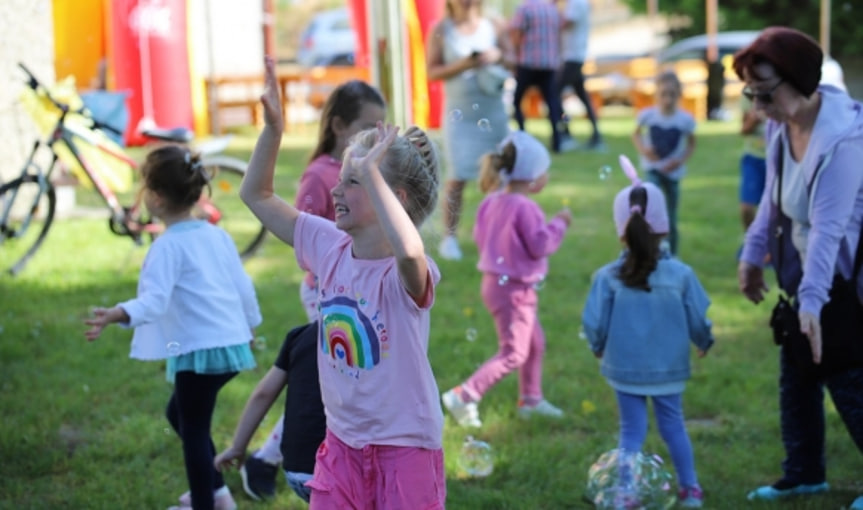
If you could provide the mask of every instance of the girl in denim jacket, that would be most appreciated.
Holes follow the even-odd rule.
[[[620,417],[619,450],[640,451],[647,433],[647,397],[652,399],[659,431],[670,452],[679,483],[679,499],[683,507],[697,508],[702,506],[703,495],[697,479],[692,448],[685,426],[682,408],[682,394],[690,374],[689,341],[693,342],[702,357],[713,343],[711,323],[706,317],[709,299],[692,269],[671,255],[661,243],[670,228],[665,200],[661,189],[650,183],[642,183],[628,159],[621,155],[621,164],[633,183],[616,194],[613,211],[617,234],[624,246],[621,257],[597,270],[582,316],[584,331],[595,355],[602,360],[600,370],[616,393]]]

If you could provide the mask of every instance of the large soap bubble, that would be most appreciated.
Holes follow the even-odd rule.
[[[675,505],[676,499],[671,483],[673,477],[664,467],[662,459],[657,455],[615,449],[602,454],[589,469],[586,496],[598,509],[617,510],[621,509],[666,510]]]

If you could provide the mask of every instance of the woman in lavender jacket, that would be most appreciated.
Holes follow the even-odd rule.
[[[801,32],[785,27],[768,27],[752,44],[735,55],[734,69],[746,85],[744,92],[769,119],[767,129],[767,183],[756,218],[748,230],[738,270],[740,289],[751,302],[761,303],[767,290],[763,276],[763,260],[769,250],[780,273],[776,276],[782,289],[798,296],[801,331],[808,336],[815,364],[820,362],[822,345],[820,317],[836,272],[850,279],[863,213],[863,106],[837,87],[819,84],[823,54],[817,42]],[[804,377],[791,361],[790,352],[783,346],[780,364],[780,409],[782,438],[786,456],[783,465],[783,477],[773,484],[757,488],[748,494],[749,500],[772,500],[794,495],[811,494],[827,491],[824,443],[823,385],[829,390],[836,407],[857,447],[863,451],[863,369],[851,369],[818,381]],[[782,228],[782,261],[777,260],[776,228]],[[781,212],[777,206],[777,170],[782,171]],[[853,502],[851,509],[863,509],[863,495]],[[863,295],[859,279],[856,294]]]

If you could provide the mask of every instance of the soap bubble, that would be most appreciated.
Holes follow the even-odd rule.
[[[612,169],[609,165],[605,165],[599,168],[598,175],[600,180],[604,181],[609,179],[612,173]]]
[[[472,436],[467,436],[463,444],[458,460],[459,467],[468,475],[472,477],[485,477],[492,473],[494,466],[494,455],[491,446],[486,442],[474,439]]]
[[[509,276],[507,275],[502,275],[499,277],[498,284],[501,286],[503,286],[507,284],[509,280]]]
[[[472,106],[472,108],[474,111],[478,111],[480,107],[479,104],[475,103]]]
[[[490,132],[491,130],[491,124],[489,120],[485,118],[481,118],[477,123],[478,128],[482,131],[485,132]]]
[[[475,341],[477,337],[477,330],[474,328],[468,328],[466,331],[466,339],[471,342]]]
[[[181,344],[175,341],[172,341],[167,343],[166,347],[168,355],[173,357],[179,355],[181,350]]]
[[[664,468],[662,460],[659,456],[618,449],[614,449],[602,454],[589,469],[586,496],[595,504],[597,509],[626,509],[667,510],[676,503],[676,497],[671,487],[672,475]]]
[[[448,117],[451,122],[457,122],[462,120],[463,116],[462,111],[459,109],[454,109],[449,113]]]

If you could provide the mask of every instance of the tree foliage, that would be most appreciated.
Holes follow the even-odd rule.
[[[821,0],[718,0],[719,8],[719,31],[740,30],[757,30],[767,26],[778,25],[793,27],[809,34],[818,40],[820,31],[820,18]],[[863,13],[863,4],[858,0],[832,0],[831,25],[831,54],[837,57],[846,56],[856,56],[863,53],[863,26],[857,20]],[[686,26],[676,28],[670,35],[675,39],[704,33],[706,24],[706,0],[659,0],[660,13],[667,16],[681,17],[691,22]],[[646,12],[647,0],[623,0],[635,12]]]

